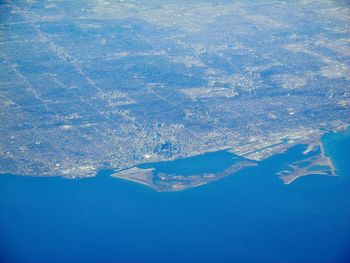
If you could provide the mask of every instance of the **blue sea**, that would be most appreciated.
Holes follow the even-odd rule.
[[[275,174],[288,163],[300,158],[305,146],[298,146],[281,155],[277,155],[264,161],[258,167],[251,167],[207,185],[178,192],[159,193],[139,184],[110,177],[110,171],[103,171],[94,178],[71,180],[59,178],[46,178],[0,175],[0,260],[7,263],[70,262],[262,262],[274,263],[302,262],[313,263],[350,262],[350,131],[343,133],[326,135],[323,139],[328,155],[333,158],[339,176],[331,177],[317,175],[300,178],[290,185],[284,185]],[[196,167],[215,169],[220,158],[213,158],[206,162],[199,158],[193,158],[191,165],[178,163],[184,173],[191,171]],[[227,162],[227,155],[223,154],[223,163]]]

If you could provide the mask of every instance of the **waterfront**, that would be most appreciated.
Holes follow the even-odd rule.
[[[348,164],[350,153],[350,138],[347,131],[347,136],[335,134],[325,135],[324,140],[326,150],[333,160],[339,176],[331,177],[317,175],[300,178],[286,186],[275,174],[288,163],[299,158],[305,146],[297,146],[286,153],[269,158],[256,167],[250,167],[233,175],[203,186],[178,192],[159,193],[139,184],[110,177],[108,171],[102,172],[96,177],[76,180],[68,180],[60,178],[45,178],[4,175],[0,176],[0,248],[1,262],[182,262],[347,262],[350,257],[350,210],[350,168]]]

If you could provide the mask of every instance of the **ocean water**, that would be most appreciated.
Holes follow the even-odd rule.
[[[350,131],[342,134],[329,134],[324,137],[326,151],[334,160],[339,176],[329,177],[316,175],[302,178],[287,186],[274,174],[288,163],[299,158],[305,146],[298,146],[285,153],[268,159],[256,167],[251,167],[207,185],[179,192],[165,193],[158,193],[142,185],[110,177],[108,171],[104,171],[94,178],[71,180],[59,178],[43,178],[0,175],[0,262],[29,263],[50,262],[277,262],[337,263],[350,261]],[[197,169],[193,167],[208,167],[213,170],[218,169],[217,163],[221,159],[211,156],[208,162],[204,162],[202,158],[194,158],[192,164],[180,163],[184,173]],[[226,166],[228,155],[220,153]],[[158,168],[164,168],[161,163]]]

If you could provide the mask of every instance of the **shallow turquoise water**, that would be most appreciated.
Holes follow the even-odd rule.
[[[326,148],[335,161],[339,177],[310,176],[298,179],[292,184],[285,187],[275,174],[288,163],[299,158],[304,147],[299,146],[282,155],[278,155],[263,162],[257,167],[250,167],[238,173],[205,186],[174,193],[158,193],[141,185],[109,177],[107,171],[94,178],[75,180],[67,180],[59,178],[41,178],[0,175],[0,262],[205,262],[350,262],[350,167],[349,163],[350,149],[350,137],[348,132],[347,136],[332,134],[325,136]],[[194,167],[203,166],[203,159],[193,159]],[[194,168],[183,165],[184,174]],[[211,169],[220,169],[213,164]]]

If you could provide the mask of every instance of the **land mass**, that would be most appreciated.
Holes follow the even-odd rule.
[[[293,163],[278,175],[286,184],[299,177],[312,173],[334,175],[335,171],[331,162],[324,154],[320,140],[324,133],[341,130],[350,125],[350,27],[349,20],[350,7],[348,1],[311,1],[307,0],[287,1],[118,1],[66,0],[51,2],[41,0],[31,1],[18,1],[6,0],[1,2],[0,42],[0,172],[32,176],[60,176],[68,178],[90,177],[105,169],[116,171],[115,176],[145,184],[159,191],[179,190],[211,182],[301,144],[310,145],[309,153],[305,154],[305,163]],[[233,164],[220,172],[196,173],[192,175],[159,173],[155,170],[139,168],[142,164],[177,160],[223,150],[244,158],[245,162]]]
[[[233,174],[246,167],[251,166],[255,166],[257,163],[246,161],[238,161],[231,165],[223,171],[215,173],[207,173],[187,175],[175,174],[170,174],[162,172],[156,172],[155,169],[150,168],[146,169],[143,169],[135,167],[117,172],[111,175],[111,176],[132,181],[139,183],[144,184],[158,191],[178,191],[183,190],[187,188],[196,187],[219,179],[229,175]]]

